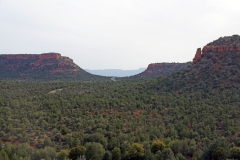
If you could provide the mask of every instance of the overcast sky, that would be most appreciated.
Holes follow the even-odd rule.
[[[73,59],[76,64],[85,69],[137,69],[141,67],[147,67],[149,63],[170,62],[184,62],[191,61],[195,54],[197,48],[202,47],[208,43],[220,37],[240,34],[240,0],[135,0],[0,0],[0,54],[36,54],[52,52],[60,53]]]

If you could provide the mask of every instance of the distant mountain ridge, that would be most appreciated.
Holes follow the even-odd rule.
[[[73,60],[68,57],[61,56],[61,53],[44,53],[42,54],[6,54],[0,55],[0,80],[8,79],[13,80],[83,80],[87,81],[102,80],[107,80],[111,78],[106,77],[93,75],[85,71],[73,62]]]
[[[119,77],[123,77],[132,76],[140,73],[144,71],[145,70],[147,69],[145,68],[140,68],[136,70],[130,70],[114,69],[110,69],[96,70],[84,69],[88,72],[92,74],[104,76]]]

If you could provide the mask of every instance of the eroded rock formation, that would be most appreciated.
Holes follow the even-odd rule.
[[[235,51],[240,53],[240,44],[234,44],[236,45],[229,44],[227,45],[208,45],[203,48],[202,53],[203,55],[208,53],[208,52],[212,51],[220,53],[227,52],[231,52]]]
[[[26,72],[36,70],[36,71],[45,70],[46,72],[53,73],[63,72],[67,71],[71,71],[73,72],[78,70],[79,68],[75,63],[74,65],[73,60],[67,57],[62,57],[61,54],[57,53],[45,53],[43,54],[38,54],[40,55],[34,54],[29,54],[9,55],[0,55],[0,62],[1,70],[16,71]]]
[[[193,63],[197,62],[198,61],[202,58],[202,53],[201,48],[198,48],[195,55],[194,60],[193,58]]]
[[[87,75],[88,73],[83,70],[73,62],[73,60],[67,57],[61,56],[61,54],[57,53],[44,53],[42,54],[22,54],[0,55],[0,79],[13,79],[30,78],[34,77],[39,78],[43,78],[43,80],[46,76],[47,78],[51,79],[52,76],[65,77],[78,77],[82,75],[80,74],[84,74]]]
[[[193,61],[193,63],[195,63],[202,59],[203,57],[209,53],[218,53],[216,54],[235,52],[240,53],[240,36],[236,35],[231,36],[221,37],[219,39],[212,42],[203,47],[202,51],[201,52],[201,48],[198,48],[194,58]]]
[[[56,60],[60,58],[61,58],[61,54],[57,53],[43,53],[45,54],[40,54],[37,61],[33,63],[33,66],[37,66],[41,65],[41,62],[45,60],[52,60],[50,59],[55,60]]]

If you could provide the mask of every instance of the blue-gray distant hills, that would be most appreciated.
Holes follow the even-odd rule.
[[[92,74],[104,76],[119,77],[123,77],[132,76],[140,73],[146,70],[146,68],[140,68],[136,70],[129,70],[115,69],[111,69],[95,70],[86,69],[84,70]]]

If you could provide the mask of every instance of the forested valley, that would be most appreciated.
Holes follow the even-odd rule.
[[[161,78],[153,80],[124,82],[32,82],[0,81],[1,90],[0,97],[0,126],[1,130],[0,135],[2,140],[1,145],[1,156],[10,159],[76,159],[80,157],[90,159],[206,159],[202,157],[224,156],[226,158],[240,153],[240,133],[240,118],[239,120],[240,109],[239,98],[240,92],[239,88],[230,88],[225,90],[210,88],[204,88],[207,90],[197,90],[193,92],[179,91],[161,91],[161,89],[152,89],[152,86],[163,83],[170,80],[166,78]]]
[[[126,79],[118,81],[107,81],[103,82],[93,81],[42,81],[0,80],[0,160],[54,160],[78,160],[82,159],[95,160],[211,160],[240,159],[240,55],[238,51],[230,51],[232,47],[223,53],[219,53],[217,47],[212,45],[240,41],[240,36],[222,38],[206,47],[207,53],[203,55],[197,53],[193,62],[184,69],[169,76],[150,79]]]

